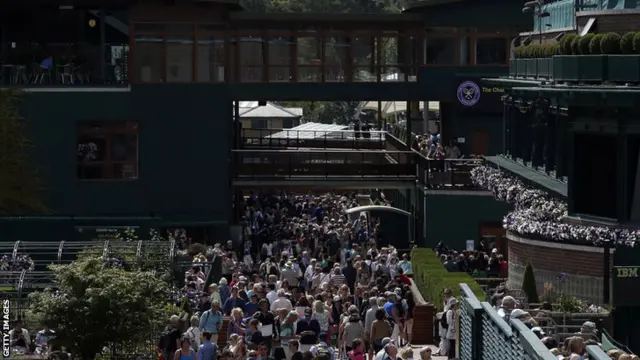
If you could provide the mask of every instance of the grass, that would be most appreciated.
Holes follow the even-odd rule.
[[[469,274],[460,272],[450,272],[446,270],[434,251],[428,248],[414,248],[411,257],[412,267],[415,281],[424,298],[432,303],[440,312],[443,308],[444,296],[443,292],[445,288],[451,289],[455,297],[460,298],[460,289],[459,284],[464,283],[468,285],[479,300],[484,301],[485,297],[485,293],[479,284]]]

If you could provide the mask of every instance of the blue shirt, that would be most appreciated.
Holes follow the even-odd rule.
[[[218,287],[218,291],[220,295],[221,300],[221,304],[219,305],[224,305],[229,297],[230,297],[230,289],[228,285],[221,285]]]
[[[202,345],[201,344],[197,353],[197,360],[216,360],[217,345],[210,342],[212,341],[209,340],[204,340],[203,344]]]
[[[248,302],[250,303],[246,303],[245,307],[245,311],[248,316],[253,316],[253,315],[258,309],[258,303],[254,303]]]
[[[392,310],[394,307],[396,305],[392,302],[386,302],[383,307],[385,311],[386,312],[388,317],[391,317],[392,315]]]
[[[222,314],[218,311],[214,312],[210,310],[207,310],[201,315],[199,325],[199,330],[203,331],[207,330],[212,332],[212,334],[218,334],[218,328],[222,321]]]

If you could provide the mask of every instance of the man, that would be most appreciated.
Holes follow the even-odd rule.
[[[402,260],[398,262],[398,266],[402,269],[404,274],[408,276],[413,275],[411,262],[408,261],[408,256],[405,252],[402,255]]]
[[[396,360],[395,356],[397,353],[397,348],[394,341],[390,337],[386,337],[381,340],[382,349],[376,353],[374,360]],[[393,357],[389,356],[389,353],[393,354]]]
[[[163,356],[164,359],[172,359],[176,351],[179,347],[179,341],[181,337],[181,333],[179,329],[179,316],[174,315],[169,318],[169,324],[161,337],[159,342],[158,347]]]
[[[199,325],[199,329],[204,332],[207,331],[211,333],[213,341],[217,344],[218,334],[220,329],[222,325],[222,315],[220,311],[219,312],[220,304],[216,301],[211,302],[211,309],[207,310],[201,315]]]
[[[312,308],[305,308],[304,313],[305,316],[297,322],[296,329],[296,335],[300,336],[300,351],[305,352],[310,350],[311,346],[318,344],[318,338],[321,330],[319,323],[316,319],[312,317]]]
[[[285,264],[284,270],[283,268],[280,275],[280,280],[281,282],[285,280],[287,280],[291,287],[297,287],[298,285],[298,279],[296,271],[293,268],[293,264],[291,261],[287,261]]]
[[[300,343],[296,340],[290,340],[288,344],[289,349],[292,355],[290,360],[303,360],[302,352],[299,351]]]
[[[342,274],[346,279],[347,284],[352,293],[355,291],[355,286],[357,274],[357,270],[353,267],[353,262],[352,258],[348,258],[346,261],[346,265],[342,268]]]
[[[378,309],[377,301],[377,297],[371,297],[370,296],[369,301],[370,308],[366,311],[365,318],[364,327],[365,325],[365,339],[369,339],[370,342],[370,334],[371,326],[373,322],[375,319],[375,314]],[[371,359],[373,354],[374,353],[370,353],[369,359]]]
[[[293,309],[293,308],[292,304],[290,300],[286,298],[286,294],[284,289],[279,289],[277,293],[278,298],[273,302],[271,304],[270,311],[275,312],[279,309],[283,308],[289,311]]]
[[[22,323],[20,319],[19,319],[14,322],[14,328],[9,331],[9,340],[12,347],[27,350],[31,342],[30,336],[28,330],[22,328]]]
[[[259,308],[257,312],[253,315],[253,318],[258,320],[260,323],[259,331],[261,332],[264,338],[264,342],[270,353],[272,340],[272,335],[276,333],[276,329],[275,318],[273,313],[269,312],[269,301],[266,299],[261,299],[258,304]]]
[[[200,346],[197,353],[197,360],[216,360],[216,356],[218,349],[217,344],[211,342],[213,333],[207,330],[203,332],[202,337],[203,335],[203,342]],[[217,339],[217,333],[216,336]]]
[[[270,283],[266,285],[268,286],[269,291],[266,296],[266,298],[269,302],[269,304],[273,304],[278,298],[277,292],[276,291],[276,287],[275,283]]]
[[[516,305],[516,303],[515,299],[511,296],[506,296],[502,299],[501,306],[498,310],[498,314],[502,317],[507,321],[508,321],[511,314]]]
[[[448,358],[451,359],[455,358],[456,352],[456,340],[457,336],[456,331],[456,311],[458,308],[458,304],[457,298],[453,297],[449,299],[449,309],[445,314],[448,326],[446,334],[446,339],[449,343],[449,347]]]
[[[231,310],[235,308],[241,308],[244,313],[246,303],[243,299],[238,296],[238,286],[233,286],[231,290],[231,297],[227,299],[224,305],[223,309],[223,313],[228,316],[231,314]]]

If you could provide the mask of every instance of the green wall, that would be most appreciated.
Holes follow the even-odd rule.
[[[427,231],[425,246],[432,247],[442,240],[447,246],[457,249],[464,249],[466,245],[466,240],[478,240],[479,228],[482,223],[492,223],[501,224],[504,216],[511,210],[511,205],[495,200],[492,194],[482,191],[472,195],[464,194],[459,195],[452,191],[445,193],[439,194],[437,189],[427,194],[425,220]]]
[[[228,160],[232,106],[223,86],[173,85],[142,85],[130,87],[130,91],[108,91],[116,88],[46,90],[24,93],[23,111],[34,146],[33,152],[47,187],[44,199],[54,215],[108,216],[153,216],[168,221],[212,221],[227,222],[230,214]],[[76,176],[76,125],[82,121],[135,121],[139,123],[139,179],[131,181],[77,181]]]

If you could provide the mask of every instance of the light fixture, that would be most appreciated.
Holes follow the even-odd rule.
[[[96,26],[96,20],[94,19],[90,19],[88,22],[89,27],[93,27],[92,28]]]

